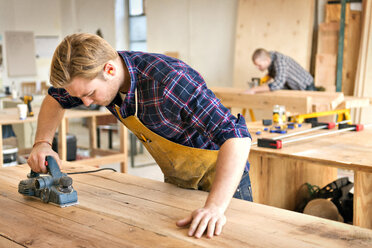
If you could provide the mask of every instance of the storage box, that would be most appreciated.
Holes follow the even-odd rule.
[[[77,146],[77,140],[75,135],[71,134],[67,134],[66,137],[67,141],[67,161],[72,161],[76,160]],[[57,132],[54,137],[52,145],[52,149],[56,152],[58,153],[58,132]]]

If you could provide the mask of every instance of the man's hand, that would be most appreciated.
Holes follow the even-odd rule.
[[[207,238],[211,238],[215,235],[221,235],[222,229],[226,222],[226,218],[223,211],[219,208],[215,206],[208,206],[210,207],[205,206],[205,207],[193,211],[191,215],[181,220],[177,221],[176,225],[179,227],[183,227],[190,224],[190,227],[188,233],[189,236],[195,236],[195,238],[200,238],[206,230],[207,232]]]
[[[50,145],[46,143],[40,143],[36,145],[35,145],[31,152],[31,153],[27,161],[28,164],[33,171],[39,173],[47,173],[47,170],[45,164],[45,160],[46,156],[53,156],[60,167],[61,167],[61,161],[57,153],[53,151]]]
[[[255,94],[255,91],[253,89],[249,89],[245,91],[244,90],[244,94]]]

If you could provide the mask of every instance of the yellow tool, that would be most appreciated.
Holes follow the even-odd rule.
[[[28,95],[24,95],[26,96],[21,97],[21,101],[22,99],[24,103],[27,104],[28,108],[28,112],[27,116],[34,116],[34,114],[32,110],[31,103],[33,99],[33,96]]]
[[[271,78],[269,75],[267,75],[261,78],[260,79],[259,85],[261,85],[268,82]]]
[[[344,120],[349,120],[348,124],[349,124],[353,123],[351,122],[350,109],[342,109],[340,110],[326,111],[322,112],[318,112],[307,114],[303,114],[291,117],[291,121],[294,122],[299,123],[303,123],[303,122],[305,119],[318,117],[332,115],[337,114],[338,116],[338,117],[337,121],[340,122]]]

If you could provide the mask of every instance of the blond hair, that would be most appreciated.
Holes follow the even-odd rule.
[[[252,59],[253,63],[256,59],[269,58],[270,58],[270,53],[266,50],[262,48],[260,48],[255,50],[252,56]]]
[[[110,60],[115,60],[118,56],[117,51],[111,47],[109,43],[97,35],[85,33],[81,33],[79,34],[74,34],[66,36],[63,41],[59,44],[54,53],[51,64],[50,75],[50,82],[55,87],[63,87],[70,83],[75,77],[79,77],[91,80],[102,74],[105,64]]]

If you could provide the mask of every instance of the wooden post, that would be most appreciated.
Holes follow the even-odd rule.
[[[96,156],[95,151],[97,148],[97,131],[96,133],[97,125],[96,116],[92,116],[88,118],[89,135],[90,137],[90,146],[91,156],[94,157]]]
[[[121,123],[119,123],[120,128],[119,132],[120,146],[120,152],[124,157],[124,161],[120,163],[122,173],[127,173],[128,169],[128,148],[127,146],[128,132],[127,128]]]
[[[2,126],[0,123],[0,169],[3,165],[3,143],[2,130]]]
[[[59,130],[58,147],[58,153],[60,157],[61,160],[67,160],[67,148],[66,131],[66,126],[67,120],[64,116],[59,126]]]
[[[353,209],[354,213],[353,220],[353,224],[361,227],[366,228],[372,229],[372,194],[370,193],[372,190],[372,174],[367,172],[355,171],[354,176],[354,205]]]

